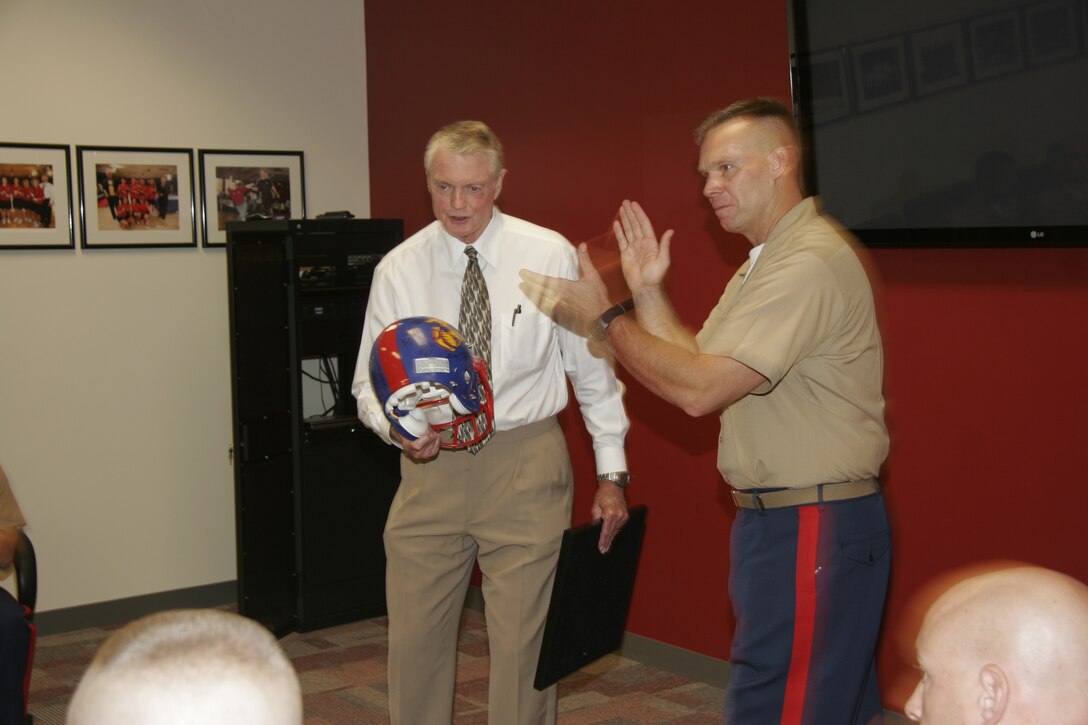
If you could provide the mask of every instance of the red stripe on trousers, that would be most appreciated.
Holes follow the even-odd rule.
[[[816,573],[820,510],[820,506],[803,506],[798,509],[799,518],[796,566],[795,573],[795,617],[791,661],[787,680],[781,721],[782,725],[800,725],[803,716],[815,627],[816,607]]]

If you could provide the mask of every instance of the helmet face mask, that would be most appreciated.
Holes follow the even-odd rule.
[[[414,440],[423,435],[430,426],[441,436],[441,448],[460,449],[483,440],[492,432],[494,423],[493,398],[484,361],[475,357],[459,332],[450,324],[434,318],[412,317],[396,321],[385,328],[376,339],[371,353],[370,372],[372,386],[393,428],[406,439]]]

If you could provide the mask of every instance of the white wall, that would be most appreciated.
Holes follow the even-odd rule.
[[[232,580],[236,577],[232,470],[226,453],[231,442],[226,266],[223,249],[78,250],[78,195],[75,197],[77,250],[0,251],[0,458],[30,523],[40,566],[39,611]],[[0,142],[71,144],[74,177],[76,145],[194,148],[202,148],[303,150],[305,157],[307,212],[347,209],[364,218],[369,212],[363,1],[321,0],[307,4],[286,0],[0,0],[0,49],[8,64],[0,90]]]

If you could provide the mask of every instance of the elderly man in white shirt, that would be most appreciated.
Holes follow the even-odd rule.
[[[570,523],[574,479],[565,439],[555,416],[567,406],[569,377],[593,442],[598,479],[591,515],[604,521],[599,548],[605,552],[628,517],[623,488],[630,482],[623,445],[629,423],[611,361],[593,354],[586,338],[559,326],[535,307],[519,288],[521,267],[568,279],[578,277],[577,252],[561,234],[501,213],[495,206],[505,175],[501,143],[486,124],[467,120],[444,127],[431,138],[423,159],[436,220],[386,255],[375,270],[352,390],[361,420],[386,441],[403,448],[402,479],[385,530],[389,624],[389,700],[392,723],[439,725],[452,722],[458,624],[474,561],[480,565],[491,660],[489,715],[490,723],[546,724],[556,722],[556,687],[536,691],[533,682],[562,532]],[[392,429],[372,388],[369,367],[372,345],[386,325],[406,317],[427,316],[457,324],[469,247],[475,251],[491,303],[490,361],[495,433],[478,452],[441,449],[439,436],[433,429],[411,441]]]

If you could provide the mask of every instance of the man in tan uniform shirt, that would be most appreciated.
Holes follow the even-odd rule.
[[[624,201],[615,228],[625,280],[633,296],[635,315],[612,308],[584,244],[579,251],[583,277],[576,283],[522,271],[524,282],[576,323],[598,316],[590,327],[611,346],[617,360],[647,388],[692,416],[721,415],[718,467],[738,509],[731,536],[730,595],[736,620],[725,709],[726,723],[868,724],[882,717],[874,657],[890,566],[890,533],[877,475],[889,448],[882,393],[882,348],[871,285],[851,239],[807,199],[800,183],[801,143],[790,111],[773,98],[743,100],[708,116],[696,131],[704,195],[723,229],[747,237],[753,248],[697,335],[684,328],[668,298],[664,282],[670,266],[671,229],[658,238],[646,213],[634,202]]]

